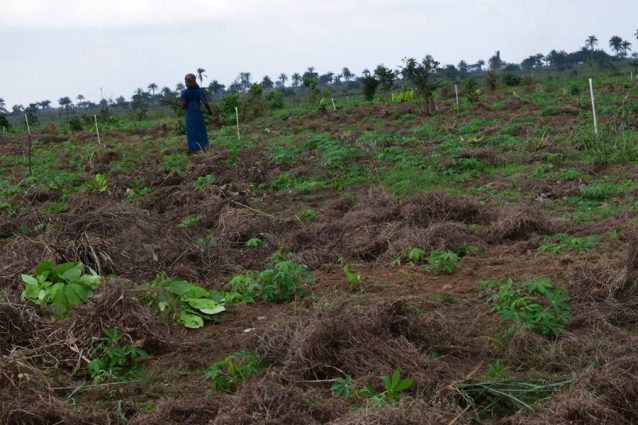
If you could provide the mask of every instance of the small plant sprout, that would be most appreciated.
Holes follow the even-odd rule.
[[[205,378],[211,381],[212,390],[216,392],[230,392],[235,389],[238,384],[255,375],[261,370],[260,361],[255,355],[249,352],[236,352],[223,360],[215,362],[208,367],[205,372]]]
[[[349,270],[349,266],[350,265],[346,264],[343,267],[343,272],[347,282],[352,285],[356,287],[359,287],[361,283],[361,273],[356,272],[352,272]]]
[[[213,175],[204,175],[206,176],[201,176],[196,179],[192,184],[193,188],[199,190],[211,185],[216,181],[216,177]]]
[[[264,241],[260,238],[258,237],[254,237],[245,242],[245,246],[248,248],[254,249],[262,247],[264,245]]]
[[[101,174],[96,174],[95,179],[95,191],[101,193],[108,191],[108,185],[105,177]]]
[[[349,374],[344,377],[340,377],[336,378],[336,382],[331,387],[333,397],[337,398],[341,397],[347,400],[349,399],[353,389],[352,377]]]

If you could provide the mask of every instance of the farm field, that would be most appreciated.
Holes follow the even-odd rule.
[[[338,101],[336,110],[286,108],[242,124],[240,141],[234,127],[210,128],[211,148],[201,154],[186,155],[184,136],[176,133],[174,120],[162,120],[147,128],[101,129],[101,145],[91,131],[42,130],[34,135],[32,169],[29,176],[24,134],[0,137],[0,422],[17,424],[637,424],[638,420],[638,83],[622,76],[596,79],[599,136],[595,138],[586,79],[499,89],[472,103],[463,98],[457,112],[453,94],[436,99],[438,110],[425,116],[416,103]],[[50,284],[66,285],[64,296],[49,297]],[[84,264],[82,269],[55,266],[70,262]]]

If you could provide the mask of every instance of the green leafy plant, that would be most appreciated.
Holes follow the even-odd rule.
[[[358,389],[353,385],[351,376],[347,375],[344,377],[337,378],[336,382],[331,388],[334,397],[342,397],[347,400],[353,395],[356,399],[365,401],[381,411],[389,404],[394,403],[399,401],[401,393],[410,388],[413,384],[413,379],[402,379],[401,374],[399,369],[394,369],[392,374],[381,376],[381,380],[385,391],[380,392],[376,391],[374,387],[368,384]]]
[[[303,221],[310,221],[315,219],[316,217],[316,211],[312,209],[305,209],[298,214],[299,219]]]
[[[427,260],[428,265],[426,270],[432,271],[435,275],[446,274],[450,274],[454,272],[458,267],[459,256],[452,251],[445,251],[433,250]]]
[[[336,382],[331,387],[333,397],[337,398],[341,397],[347,400],[350,398],[352,391],[354,387],[352,382],[352,378],[349,374],[344,377],[340,377],[336,378]]]
[[[250,239],[245,243],[245,247],[253,249],[261,247],[264,245],[264,241],[261,238],[255,237]]]
[[[95,179],[95,183],[96,191],[102,193],[108,191],[108,185],[105,177],[101,174],[96,174]]]
[[[93,358],[88,365],[88,371],[92,379],[97,383],[102,382],[108,379],[117,380],[126,379],[139,370],[138,366],[138,362],[147,358],[148,354],[142,349],[120,344],[124,335],[116,328],[111,329],[107,328],[102,328],[104,336],[101,341],[91,350],[89,356]]]
[[[177,227],[182,228],[193,228],[197,227],[200,223],[201,221],[205,219],[205,216],[201,215],[197,215],[195,216],[190,216],[183,219],[177,226]]]
[[[204,175],[206,176],[201,176],[196,179],[192,184],[193,188],[199,190],[203,189],[204,187],[212,185],[216,180],[216,177],[213,175]]]
[[[22,295],[22,299],[27,299],[37,304],[44,305],[49,305],[53,308],[54,316],[59,319],[67,317],[70,306],[83,304],[88,300],[98,285],[101,278],[93,270],[89,269],[89,273],[84,273],[83,264],[70,262],[56,265],[53,261],[49,260],[40,263],[36,266],[34,275],[22,274],[21,278],[25,285]]]
[[[570,308],[568,302],[571,298],[563,293],[559,288],[553,288],[548,278],[543,278],[516,283],[510,278],[504,282],[496,281],[481,281],[480,286],[484,289],[489,289],[497,291],[488,298],[492,305],[492,310],[499,315],[502,322],[513,321],[510,331],[514,332],[522,326],[534,332],[549,337],[557,338],[562,334],[564,326],[568,323],[571,318]]]
[[[261,366],[259,359],[253,354],[249,352],[237,352],[227,357],[223,360],[215,362],[208,367],[205,372],[205,378],[210,380],[213,391],[220,392],[231,392],[240,383],[253,376],[259,373]]]
[[[509,375],[507,367],[503,365],[500,361],[496,361],[495,363],[491,363],[487,365],[487,370],[484,376],[488,379],[492,381],[502,381],[508,379]]]
[[[565,251],[588,252],[599,241],[600,237],[596,235],[590,235],[582,238],[572,237],[565,233],[559,233],[552,236],[546,236],[536,251],[539,253],[546,253],[555,255]]]
[[[346,264],[343,267],[343,272],[347,282],[352,285],[356,287],[359,287],[361,283],[361,273],[356,272],[352,272],[349,270],[349,266],[350,265]]]
[[[400,256],[392,261],[392,265],[396,266],[400,266],[405,260],[405,265],[410,266],[414,266],[415,264],[423,261],[425,254],[425,250],[418,248],[403,248],[399,254]]]
[[[166,311],[172,314],[176,321],[191,329],[203,328],[205,320],[211,320],[215,315],[225,311],[225,298],[216,293],[211,292],[201,287],[194,285],[183,280],[168,278],[165,273],[160,273],[154,280],[149,283],[150,287],[159,289],[160,291],[155,297],[155,301],[160,311]]]
[[[307,266],[296,263],[290,259],[290,256],[278,251],[270,257],[270,267],[260,272],[249,271],[245,274],[236,276],[230,281],[227,287],[230,292],[229,296],[241,302],[252,302],[258,295],[263,301],[276,302],[286,302],[297,296],[303,296],[305,292],[304,285],[311,283],[313,279],[312,274],[307,271]]]

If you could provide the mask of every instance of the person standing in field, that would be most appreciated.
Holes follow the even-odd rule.
[[[206,98],[204,90],[200,88],[196,81],[196,75],[188,73],[185,77],[185,81],[186,89],[181,91],[180,102],[181,107],[186,110],[185,127],[189,155],[190,154],[200,151],[208,146],[208,138],[203,115],[200,106],[202,102],[212,117],[212,110],[209,103]]]

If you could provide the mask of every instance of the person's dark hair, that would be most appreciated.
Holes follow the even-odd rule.
[[[195,88],[199,88],[199,85],[197,84],[196,77],[194,74],[190,73],[185,76],[185,84],[187,88],[191,89]]]

